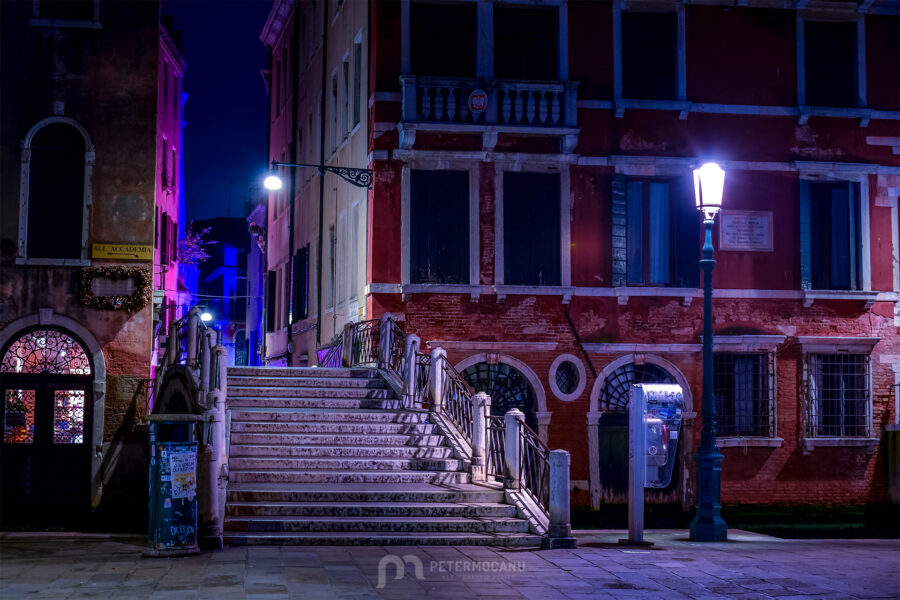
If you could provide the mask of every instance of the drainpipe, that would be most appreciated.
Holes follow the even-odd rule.
[[[291,366],[294,347],[292,336],[294,317],[294,293],[295,287],[294,280],[295,224],[296,173],[292,169],[289,187],[289,199],[290,205],[289,214],[288,275],[287,279],[291,286],[289,297],[290,301],[287,311],[289,316],[287,325],[286,340],[287,366]],[[297,66],[299,56],[295,44],[289,50],[292,59],[289,64],[292,70],[291,77],[292,108],[290,121],[291,125],[290,132],[291,137],[290,152],[290,162],[297,163],[297,153],[296,124],[298,108],[298,70]],[[300,6],[297,2],[294,6],[294,33],[299,32],[299,16]],[[290,42],[290,35],[286,38]]]

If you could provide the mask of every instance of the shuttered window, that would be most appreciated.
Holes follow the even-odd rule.
[[[267,271],[265,284],[266,288],[266,309],[265,320],[267,332],[275,332],[276,308],[277,291],[276,282],[276,271]]]
[[[560,175],[552,173],[505,172],[504,176],[503,207],[504,282],[509,285],[561,286],[560,221]]]
[[[820,289],[851,290],[860,289],[860,225],[859,184],[851,182],[815,182],[800,180],[801,246],[801,287],[805,289]]]
[[[612,190],[613,234],[613,286],[634,285],[650,285],[684,287],[698,287],[700,248],[699,229],[700,219],[690,197],[687,178],[663,179],[649,179],[629,178],[623,175],[614,175]]]
[[[469,284],[469,173],[465,171],[442,171],[412,170],[410,176],[410,218],[411,222],[410,239],[410,283],[422,283]]]
[[[309,244],[295,252],[292,265],[293,273],[292,279],[293,283],[291,311],[291,323],[308,318],[308,276],[309,254]]]

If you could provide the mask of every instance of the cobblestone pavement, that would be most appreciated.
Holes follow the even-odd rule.
[[[478,547],[238,547],[181,558],[144,558],[144,541],[138,537],[49,534],[0,534],[0,599],[18,598],[191,599],[272,598],[335,599],[441,599],[508,598],[539,600],[605,598],[632,598],[716,600],[728,598],[750,600],[777,598],[781,600],[873,598],[900,598],[900,540],[785,540],[731,530],[728,543],[690,543],[685,532],[648,532],[646,538],[655,542],[654,548],[620,547],[616,542],[622,532],[578,532],[579,548],[574,550],[505,549]],[[394,578],[402,564],[403,576]]]

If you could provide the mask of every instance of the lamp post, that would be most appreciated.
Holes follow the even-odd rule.
[[[317,295],[316,344],[321,343],[322,287],[322,254],[324,219],[324,176],[327,171],[335,174],[356,187],[367,188],[372,186],[373,170],[367,169],[333,166],[322,164],[294,163],[280,162],[272,160],[270,173],[264,180],[264,188],[274,191],[281,189],[283,183],[277,172],[277,167],[300,168],[313,168],[317,169],[320,179],[319,191],[318,232],[316,252],[316,285]],[[293,259],[293,212],[291,222],[290,244],[291,260]],[[291,348],[291,326],[288,326],[288,347]],[[324,158],[324,136],[321,142],[321,154]],[[291,207],[295,199],[290,198]],[[324,119],[321,126],[324,132]],[[324,112],[324,99],[322,108]]]
[[[702,422],[701,443],[696,456],[698,497],[695,516],[690,525],[691,539],[695,541],[725,541],[727,537],[727,525],[721,516],[720,490],[721,486],[721,461],[723,457],[717,448],[715,422],[716,414],[715,397],[713,391],[712,281],[712,273],[715,263],[713,256],[712,231],[715,216],[721,207],[725,173],[716,163],[707,163],[693,172],[696,205],[703,215],[705,237],[700,265],[703,270],[704,308],[702,408]]]

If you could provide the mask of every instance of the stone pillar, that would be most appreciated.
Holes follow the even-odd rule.
[[[196,306],[191,308],[188,314],[187,340],[186,349],[186,364],[190,366],[197,366],[199,350],[199,341],[200,311]]]
[[[204,330],[200,332],[198,351],[200,371],[200,401],[204,406],[208,406],[211,400],[208,396],[210,389],[211,351],[212,347],[210,343],[210,330]]]
[[[549,453],[549,519],[548,538],[545,545],[550,548],[573,548],[577,545],[575,538],[571,536],[570,513],[570,453],[564,450],[554,450]]]
[[[431,354],[432,360],[430,368],[430,388],[429,392],[432,400],[432,412],[440,412],[442,408],[443,370],[442,365],[442,361],[446,360],[446,353],[444,349],[440,348],[434,348]]]
[[[505,489],[519,490],[520,486],[519,476],[520,468],[520,449],[521,441],[519,432],[524,414],[514,407],[504,415],[505,434],[504,447],[504,456],[506,475],[504,482]]]
[[[169,322],[167,345],[166,349],[168,365],[173,365],[177,363],[178,355],[178,348],[180,341],[178,337],[178,326],[177,321],[173,316]]]
[[[414,334],[409,334],[406,339],[405,358],[406,371],[400,374],[404,383],[404,404],[405,408],[414,408],[415,397],[416,393],[416,382],[417,376],[416,359],[420,344],[420,338]]]
[[[198,506],[199,546],[204,549],[221,549],[223,545],[223,532],[225,481],[224,466],[227,462],[225,414],[227,387],[227,351],[225,347],[216,343],[217,337],[215,330],[209,334],[212,372],[209,382],[209,408],[204,415],[204,422],[200,432],[208,428],[206,439],[201,439],[198,455]]]
[[[341,353],[341,359],[340,364],[344,367],[352,367],[352,359],[353,337],[356,323],[351,322],[345,323],[341,339],[342,348]]]
[[[378,368],[387,368],[390,362],[390,358],[393,334],[391,325],[393,320],[391,313],[385,313],[381,318],[379,332],[379,345],[377,362]]]
[[[482,391],[474,395],[471,399],[473,407],[472,452],[472,481],[485,481],[487,473],[487,451],[488,435],[486,418],[490,411],[491,397]]]

